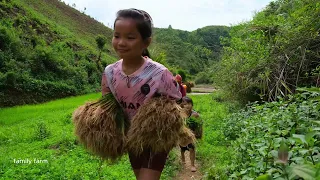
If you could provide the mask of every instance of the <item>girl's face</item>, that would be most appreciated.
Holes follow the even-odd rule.
[[[112,40],[112,44],[115,50],[120,57],[121,58],[132,58],[141,57],[142,53],[145,48],[147,48],[150,43],[151,38],[150,38],[146,41],[143,40],[141,35],[137,29],[135,20],[134,20],[130,18],[120,18],[120,19],[116,21],[114,29],[114,35]]]

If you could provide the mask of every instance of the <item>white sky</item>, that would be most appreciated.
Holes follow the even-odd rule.
[[[228,26],[237,24],[243,21],[250,20],[256,11],[260,11],[273,0],[62,0],[71,6],[74,2],[76,5],[76,9],[83,11],[85,7],[86,9],[85,13],[90,16],[103,23],[107,26],[111,27],[115,18],[116,12],[121,9],[132,8],[143,9],[151,15],[155,27],[167,28],[170,24],[174,29],[178,29],[191,31],[210,25],[226,25]]]

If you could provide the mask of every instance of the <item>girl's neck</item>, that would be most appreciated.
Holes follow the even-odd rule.
[[[124,73],[128,75],[129,75],[133,73],[139,69],[144,63],[145,59],[141,56],[139,57],[133,58],[131,59],[123,58],[122,67]]]

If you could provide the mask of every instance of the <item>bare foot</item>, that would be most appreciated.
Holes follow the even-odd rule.
[[[192,172],[196,172],[197,170],[195,166],[192,166],[191,169]]]

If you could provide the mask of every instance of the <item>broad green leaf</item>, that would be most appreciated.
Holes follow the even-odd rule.
[[[240,171],[240,174],[246,174],[247,172],[247,170],[244,170]]]
[[[263,175],[259,176],[256,180],[272,180],[272,177],[268,174]]]
[[[290,132],[287,130],[282,130],[282,135],[285,136]]]
[[[306,94],[304,93],[300,95],[305,99],[306,99]]]
[[[311,132],[309,132],[305,137],[306,141],[309,143],[312,139],[314,135],[319,134],[320,134],[319,132],[313,131]]]
[[[303,156],[304,155],[310,151],[306,149],[299,149],[299,154],[300,152]]]
[[[301,163],[305,161],[303,157],[295,157],[290,159],[292,161],[298,162],[296,163]]]
[[[296,176],[303,178],[305,180],[314,180],[315,178],[316,172],[315,168],[310,165],[306,164],[302,164],[304,165],[293,165],[290,167],[289,178],[289,179],[293,179]]]
[[[316,179],[320,179],[320,170],[319,165],[316,170],[316,176],[315,174]]]
[[[274,158],[278,158],[278,152],[279,151],[273,150],[270,152],[271,154]]]
[[[264,146],[258,149],[258,150],[261,155],[264,156],[267,154],[266,149],[269,147]]]
[[[274,180],[287,180],[283,178],[281,178],[283,177],[279,177]]]
[[[289,138],[288,139],[291,145],[294,145],[296,141],[296,139],[291,137]]]
[[[314,101],[320,101],[320,96],[315,97],[309,99],[311,100]]]
[[[295,89],[298,91],[302,91],[311,92],[320,93],[320,88],[314,87],[310,88],[299,88]]]
[[[245,150],[246,148],[244,144],[240,144],[241,149]]]
[[[293,138],[297,138],[297,139],[301,140],[301,142],[307,145],[308,144],[305,138],[305,135],[293,134]]]
[[[276,174],[277,171],[278,173],[278,169],[274,168],[272,168],[266,171],[268,174]]]
[[[281,176],[281,174],[279,173],[275,173],[274,175],[273,173],[274,178],[280,178]]]

